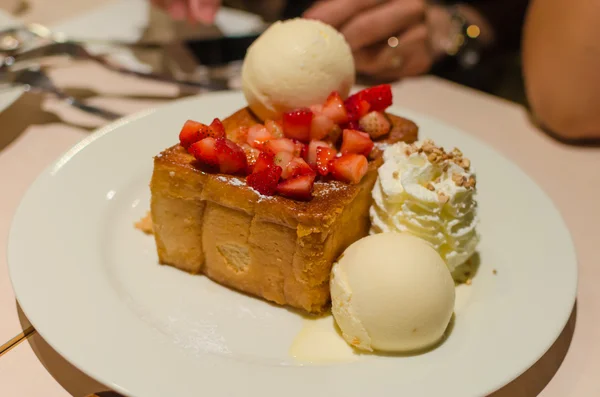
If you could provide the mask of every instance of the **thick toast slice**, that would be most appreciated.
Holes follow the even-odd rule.
[[[307,203],[278,196],[264,197],[246,185],[245,178],[207,172],[178,144],[155,156],[151,186],[151,210],[154,232],[160,263],[174,266],[191,273],[202,273],[217,282],[227,286],[281,305],[287,305],[313,313],[319,313],[327,308],[329,301],[329,277],[332,264],[348,245],[367,235],[369,228],[369,208],[371,204],[371,191],[377,176],[377,169],[381,162],[376,150],[369,165],[369,170],[359,185],[350,185],[336,181],[319,181],[315,183],[313,199]],[[388,115],[393,126],[390,133],[383,142],[416,141],[418,128],[410,120]],[[240,126],[250,126],[258,122],[248,109],[242,109],[223,121],[227,133]]]

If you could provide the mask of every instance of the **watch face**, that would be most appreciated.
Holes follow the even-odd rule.
[[[480,53],[472,48],[466,48],[459,53],[458,59],[459,63],[462,67],[466,69],[470,69],[474,67],[479,63],[480,59]]]
[[[481,58],[480,49],[480,44],[478,39],[480,34],[480,29],[477,25],[471,24],[463,17],[459,10],[453,7],[451,12],[453,25],[454,25],[454,36],[450,39],[455,46],[447,53],[456,58],[459,65],[465,69],[470,69],[474,67],[479,63]]]

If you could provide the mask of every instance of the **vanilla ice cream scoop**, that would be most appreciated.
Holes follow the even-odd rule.
[[[454,282],[444,261],[428,242],[409,234],[391,232],[368,236],[352,244],[334,265],[330,282],[332,301],[332,312],[345,340],[358,349],[369,351],[406,352],[430,347],[442,338],[452,316],[455,299]]]
[[[351,49],[341,34],[331,26],[315,20],[293,19],[273,24],[249,47],[242,68],[242,88],[249,106],[256,115],[263,120],[280,118],[283,112],[298,108],[323,103],[332,91],[338,91],[343,98],[347,96],[355,80],[355,68]]]

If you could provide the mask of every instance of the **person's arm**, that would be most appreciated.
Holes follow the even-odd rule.
[[[600,6],[598,2],[590,0],[533,0],[526,19],[523,46],[523,59],[524,77],[528,100],[535,116],[543,126],[559,137],[568,140],[575,139],[600,138]]]

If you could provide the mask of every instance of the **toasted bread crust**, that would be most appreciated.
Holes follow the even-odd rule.
[[[160,262],[193,273],[202,273],[224,285],[277,303],[316,313],[326,310],[329,300],[329,275],[332,264],[349,244],[368,234],[369,225],[368,211],[371,204],[371,192],[381,160],[376,153],[369,165],[369,170],[359,185],[350,185],[332,180],[315,182],[313,199],[307,202],[297,201],[280,196],[264,197],[246,185],[243,177],[208,172],[178,144],[155,156],[151,186],[151,208],[154,232]],[[388,115],[393,127],[388,137],[381,142],[414,141],[417,137],[417,126],[410,121],[393,115]],[[250,126],[259,122],[245,107],[222,121],[228,134],[240,126]]]

